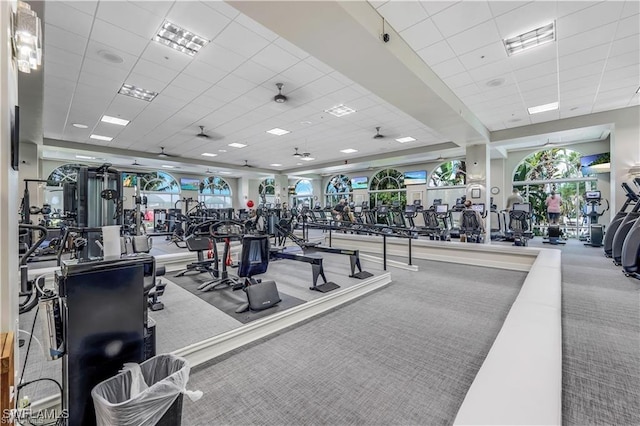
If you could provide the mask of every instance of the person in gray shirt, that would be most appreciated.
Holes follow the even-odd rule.
[[[514,188],[511,195],[507,198],[506,208],[508,212],[509,211],[513,209],[513,205],[517,203],[523,203],[524,201],[522,196],[521,196],[518,188]]]

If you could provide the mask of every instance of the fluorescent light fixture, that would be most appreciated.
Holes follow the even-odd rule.
[[[273,163],[275,164],[270,164],[270,166],[277,167],[283,166],[281,165],[283,164]]]
[[[509,56],[549,42],[555,41],[555,21],[546,25],[513,37],[503,40],[507,53]]]
[[[280,136],[283,135],[290,133],[290,131],[278,128],[275,128],[265,132],[272,134]]]
[[[104,122],[121,126],[126,126],[130,122],[129,120],[121,119],[116,117],[112,117],[107,115],[104,115],[101,119],[102,122]]]
[[[223,149],[219,149],[218,151],[222,153],[224,153],[228,151],[224,149]]]
[[[355,112],[357,111],[345,105],[341,104],[336,106],[324,111],[337,117],[341,117]]]
[[[232,143],[228,144],[228,146],[236,148],[243,148],[247,146],[246,144],[238,143]]]
[[[233,173],[232,172],[226,171],[219,171],[220,174],[224,174],[228,175]]]
[[[301,160],[304,161],[312,161],[316,159],[312,157],[311,157],[302,157]]]
[[[87,129],[88,127],[88,126],[83,124],[77,123],[73,123],[72,126],[80,129]]]
[[[94,157],[82,155],[75,155],[75,158],[82,159],[91,160],[95,160],[96,158]]]
[[[303,164],[301,163],[296,163],[297,166],[298,164],[298,166]]]
[[[186,54],[193,56],[204,46],[210,41],[170,22],[165,20],[158,32],[153,38],[153,40]]]
[[[91,134],[90,137],[92,139],[100,140],[105,141],[111,141],[114,139],[111,137],[105,136],[93,134]]]
[[[554,102],[552,103],[546,104],[528,108],[528,111],[530,115],[549,111],[557,110],[558,108],[558,102]]]
[[[416,140],[415,138],[408,136],[406,137],[404,137],[395,139],[397,142],[402,143],[412,142]]]
[[[214,157],[218,155],[219,154],[205,152],[205,153],[200,154],[203,156],[210,157]]]
[[[160,167],[165,168],[171,169],[175,168],[175,166],[167,165],[163,165]]]
[[[346,149],[340,150],[340,152],[347,154],[358,152],[358,150],[350,148]]]
[[[118,93],[121,94],[139,99],[149,102],[151,102],[159,93],[144,89],[131,85],[125,83],[121,88]]]

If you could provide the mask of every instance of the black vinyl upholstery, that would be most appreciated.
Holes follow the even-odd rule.
[[[245,235],[242,240],[242,248],[240,262],[238,269],[238,277],[247,277],[249,278],[255,275],[261,274],[266,272],[268,267],[270,246],[269,237],[266,235]]]

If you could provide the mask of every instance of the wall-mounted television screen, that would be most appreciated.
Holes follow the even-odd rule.
[[[123,185],[123,187],[127,187],[129,188],[137,186],[137,177],[139,177],[135,174],[126,173],[122,173]]]
[[[599,173],[610,173],[611,168],[610,163],[610,152],[598,154],[585,156],[580,158],[581,169],[583,176],[593,175]]]
[[[358,189],[368,189],[368,178],[367,176],[363,176],[361,177],[355,177],[351,178],[351,185],[353,190]]]
[[[405,185],[423,185],[427,183],[427,171],[410,171],[404,173],[404,181]]]
[[[187,178],[181,177],[180,180],[180,184],[181,190],[194,191],[199,191],[200,187],[200,180],[197,178]]]

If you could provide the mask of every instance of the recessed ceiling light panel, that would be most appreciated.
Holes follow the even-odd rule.
[[[290,131],[278,128],[275,128],[265,132],[272,134],[280,136],[283,135],[290,133]]]
[[[404,143],[416,141],[416,139],[412,137],[408,136],[407,137],[397,138],[396,141],[400,143]]]
[[[303,161],[312,161],[316,159],[312,157],[311,157],[304,157],[300,159]]]
[[[118,93],[124,95],[129,96],[149,102],[151,102],[158,94],[158,93],[127,84],[123,84],[121,88]]]
[[[555,32],[555,21],[549,24],[510,38],[503,40],[507,53],[509,56],[529,49],[538,46],[554,41],[556,37]]]
[[[93,157],[84,155],[75,155],[75,158],[89,160],[95,160],[96,158],[97,157]]]
[[[72,126],[78,128],[83,129],[87,129],[88,127],[88,126],[83,124],[77,123],[73,123]]]
[[[558,109],[558,102],[553,102],[551,103],[537,106],[528,108],[528,111],[530,115],[531,115],[544,112],[556,110]]]
[[[214,157],[218,155],[219,154],[205,152],[205,153],[200,154],[203,156],[210,157]]]
[[[340,150],[340,152],[347,154],[358,152],[358,150],[350,148],[346,149]]]
[[[247,146],[246,144],[238,143],[232,143],[228,144],[228,146],[236,148],[243,148]]]
[[[270,164],[270,166],[277,167],[279,167],[283,165],[278,163],[272,163],[274,164]]]
[[[204,46],[208,43],[208,40],[170,22],[165,20],[158,32],[153,38],[153,40],[186,54],[193,56]]]
[[[111,141],[114,139],[111,137],[99,135],[93,134],[89,136],[91,137],[89,138],[103,141]]]
[[[357,111],[345,105],[341,104],[336,106],[324,111],[337,117],[341,117],[355,112]]]
[[[115,117],[104,115],[101,119],[102,122],[123,126],[126,126],[131,121],[123,119],[122,119]]]
[[[163,165],[160,167],[165,168],[171,169],[176,168],[175,166],[167,165]]]

